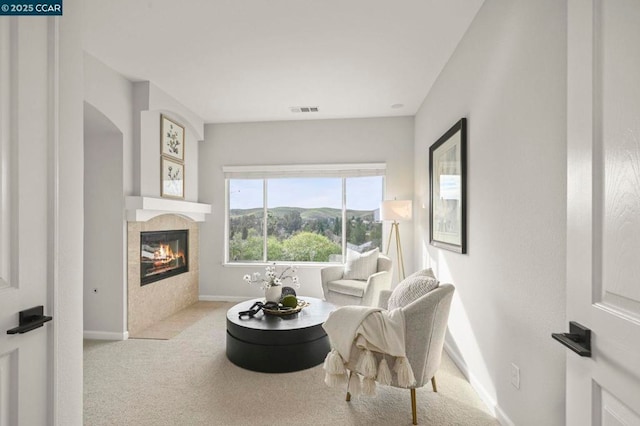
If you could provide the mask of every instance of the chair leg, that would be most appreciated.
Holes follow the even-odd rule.
[[[435,376],[433,376],[431,380],[432,386],[434,392],[437,392],[437,388]]]
[[[349,402],[350,402],[351,398],[351,395],[349,391],[349,385],[351,377],[351,376],[353,373],[351,370],[347,379],[347,386],[346,401]]]
[[[411,398],[412,414],[413,425],[418,425],[417,420],[416,399],[416,392],[415,388],[411,388],[413,389],[410,389],[411,394]]]

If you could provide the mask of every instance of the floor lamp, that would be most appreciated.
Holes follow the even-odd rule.
[[[391,245],[391,240],[394,233],[395,233],[395,239],[397,258],[399,282],[405,278],[404,263],[399,230],[399,221],[411,220],[412,216],[412,200],[386,200],[381,203],[380,210],[380,219],[383,221],[392,221],[392,224],[386,248],[386,254],[388,255]]]

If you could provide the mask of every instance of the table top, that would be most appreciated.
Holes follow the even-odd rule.
[[[261,311],[252,318],[243,317],[243,319],[239,319],[239,312],[248,310],[255,302],[259,301],[264,302],[264,298],[259,298],[246,301],[236,304],[227,311],[227,321],[237,326],[250,329],[259,330],[276,330],[281,331],[308,328],[324,323],[328,317],[330,312],[336,309],[336,305],[317,298],[300,296],[300,300],[310,303],[299,312],[295,314],[284,316],[266,314]]]

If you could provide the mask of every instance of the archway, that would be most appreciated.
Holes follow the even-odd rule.
[[[123,181],[123,133],[99,110],[85,102],[84,107],[84,301],[84,338],[115,339],[122,339],[126,330],[126,281],[125,260],[126,256]]]

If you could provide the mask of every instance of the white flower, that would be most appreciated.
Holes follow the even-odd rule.
[[[270,287],[283,285],[287,280],[291,280],[293,286],[299,287],[299,281],[298,277],[294,275],[297,269],[296,267],[292,265],[285,267],[282,271],[278,273],[275,263],[273,266],[265,266],[265,274],[263,277],[259,272],[255,272],[252,274],[246,274],[243,276],[243,280],[250,284],[258,284],[263,290]]]

